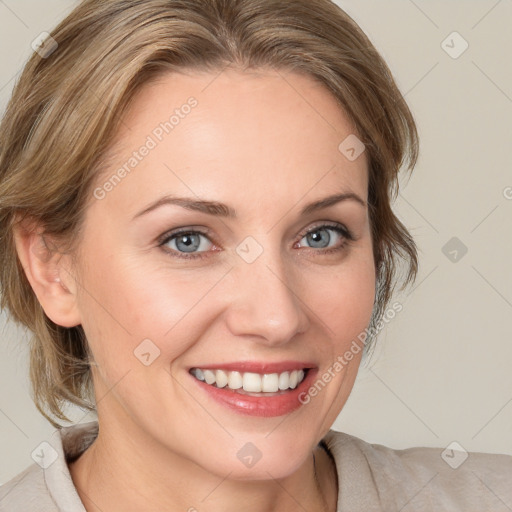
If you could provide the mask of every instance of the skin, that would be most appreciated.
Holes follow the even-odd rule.
[[[236,511],[243,502],[246,512],[295,511],[299,502],[307,511],[336,510],[337,484],[335,468],[318,443],[331,427],[352,390],[360,362],[360,352],[332,378],[316,397],[289,415],[267,418],[242,415],[210,400],[197,385],[191,385],[187,368],[204,364],[250,360],[264,361],[299,360],[315,361],[321,377],[370,321],[375,293],[375,273],[368,209],[350,199],[303,217],[299,212],[306,204],[339,192],[353,192],[366,201],[369,188],[366,153],[351,162],[337,148],[355,129],[328,90],[306,75],[268,70],[246,71],[227,69],[219,75],[201,72],[167,74],[141,89],[123,119],[106,172],[96,180],[100,187],[146,140],[147,136],[192,95],[199,103],[104,199],[90,198],[76,262],[67,254],[41,259],[42,238],[29,231],[16,233],[17,246],[25,271],[47,315],[60,326],[83,325],[94,357],[92,368],[100,428],[98,439],[69,469],[87,511]],[[132,220],[137,213],[167,193],[220,201],[237,210],[237,219],[228,219],[167,205]],[[180,227],[208,230],[209,236],[200,236],[203,258],[191,260],[170,256],[178,250],[177,240],[158,247],[157,237]],[[313,231],[325,222],[344,225],[356,238],[353,242],[324,227],[316,233],[329,237],[328,248],[343,247],[333,254],[304,236],[306,231]],[[250,235],[260,244],[264,252],[250,264],[238,255],[235,248]],[[144,339],[151,339],[161,354],[147,367],[133,353]],[[237,451],[251,441],[263,455],[250,469],[238,460]],[[319,485],[314,480],[313,453],[316,457]]]

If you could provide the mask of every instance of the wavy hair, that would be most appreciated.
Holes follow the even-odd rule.
[[[393,213],[391,205],[398,193],[398,171],[412,171],[418,156],[418,136],[414,119],[383,58],[353,19],[330,0],[84,0],[52,32],[48,52],[33,52],[16,84],[0,126],[0,308],[8,310],[12,318],[33,332],[30,349],[30,378],[35,406],[57,428],[57,420],[69,421],[62,409],[67,402],[88,410],[95,411],[87,340],[81,325],[70,328],[57,325],[47,317],[31,287],[17,255],[13,232],[16,223],[28,218],[43,226],[44,233],[60,241],[72,252],[78,240],[91,188],[115,135],[124,111],[141,86],[161,74],[185,69],[218,72],[229,64],[244,70],[267,67],[305,73],[326,87],[353,123],[365,145],[369,174],[368,199],[376,276],[376,296],[369,331],[374,333],[385,312],[397,281],[402,281],[402,289],[417,277],[418,263],[416,246],[407,229]],[[399,276],[400,259],[407,263],[404,276]],[[368,336],[365,353],[373,346],[374,336]]]

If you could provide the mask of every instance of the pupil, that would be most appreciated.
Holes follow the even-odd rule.
[[[328,244],[330,240],[330,236],[326,229],[322,230],[319,230],[314,232],[309,235],[310,239],[310,242],[312,242],[316,244],[323,241],[328,245]],[[324,234],[320,234],[320,231],[323,231]],[[316,247],[320,247],[317,245],[313,246]]]
[[[175,240],[179,251],[180,250],[187,252],[191,252],[197,249],[200,244],[197,235],[184,234]]]

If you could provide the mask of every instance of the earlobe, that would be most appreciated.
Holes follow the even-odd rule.
[[[77,305],[76,294],[77,289],[76,282],[72,274],[70,256],[60,253],[57,246],[51,238],[42,234],[42,230],[33,224],[29,226],[27,224],[17,223],[14,229],[14,237],[18,256],[31,286],[47,316],[56,324],[65,327],[71,327],[79,325],[81,321]]]

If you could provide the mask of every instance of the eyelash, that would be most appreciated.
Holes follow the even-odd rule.
[[[349,230],[340,224],[321,224],[303,232],[299,236],[299,240],[300,240],[307,235],[326,228],[334,231],[342,236],[344,240],[340,246],[332,248],[316,250],[318,252],[325,254],[331,254],[345,249],[348,244],[356,239]],[[185,235],[202,235],[209,239],[208,233],[201,230],[192,230],[185,228],[166,233],[160,237],[158,246],[162,247],[177,237]],[[210,251],[205,251],[194,253],[181,253],[173,249],[169,250],[163,249],[166,254],[183,259],[201,259],[207,257]],[[314,252],[315,248],[311,248]]]

